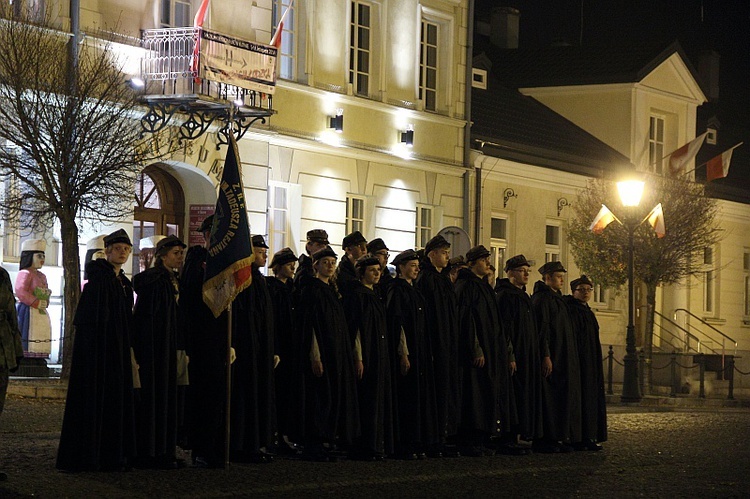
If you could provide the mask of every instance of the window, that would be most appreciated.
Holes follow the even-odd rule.
[[[423,19],[421,23],[420,56],[419,87],[419,99],[423,101],[425,110],[433,112],[437,110],[437,98],[438,76],[439,72],[438,65],[438,43],[440,26],[436,23],[428,21]]]
[[[364,234],[365,232],[365,198],[363,197],[352,195],[348,195],[347,198],[346,223],[346,233],[349,234],[355,231],[359,231]]]
[[[426,244],[433,236],[434,212],[433,207],[421,205],[417,205],[416,210],[416,228],[415,232],[416,236],[416,248],[424,248]]]
[[[658,116],[652,115],[650,118],[649,141],[649,163],[650,167],[654,173],[661,175],[663,171],[664,147],[664,130],[665,120],[663,116]]]
[[[161,0],[161,23],[162,27],[187,27],[193,25],[192,9],[190,0]]]
[[[268,243],[272,254],[281,249],[289,246],[289,213],[288,188],[284,185],[273,183],[269,183],[269,239]]]
[[[716,312],[715,308],[716,288],[716,271],[715,267],[716,253],[715,249],[711,247],[705,247],[703,253],[703,276],[702,280],[703,288],[703,313],[714,316]]]
[[[593,295],[592,300],[597,308],[607,308],[609,301],[609,289],[602,286],[596,283],[593,288]]]
[[[284,21],[280,51],[278,56],[279,76],[281,78],[291,80],[296,80],[297,66],[297,5],[293,3],[290,9],[289,6],[292,0],[274,0],[273,9],[273,24],[275,28],[282,15],[289,7],[289,11]]]
[[[487,89],[487,71],[483,69],[472,68],[472,87],[482,89]]]
[[[743,314],[745,318],[746,323],[750,321],[750,249],[745,248],[743,255],[743,267],[744,289],[744,309]]]
[[[545,244],[545,263],[553,261],[561,261],[561,229],[560,225],[553,223],[547,223],[546,227]]]
[[[349,81],[355,94],[363,96],[369,96],[370,92],[371,39],[371,5],[358,1],[352,1],[351,6],[350,33],[350,44]]]
[[[506,255],[507,251],[507,231],[508,221],[506,217],[494,216],[491,219],[490,261],[496,269],[503,269],[505,260],[507,259]],[[500,275],[500,271],[496,271],[498,277]]]
[[[710,145],[716,145],[717,141],[717,130],[711,127],[707,128],[706,143]]]

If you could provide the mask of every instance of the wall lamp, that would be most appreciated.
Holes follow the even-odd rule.
[[[405,131],[400,132],[400,142],[404,144],[409,147],[413,147],[414,137],[414,128],[412,124],[408,124]]]
[[[329,128],[334,129],[338,133],[343,133],[343,109],[339,108],[336,112],[335,116],[329,116]]]

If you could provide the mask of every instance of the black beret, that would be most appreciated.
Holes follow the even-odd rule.
[[[566,273],[567,271],[559,261],[554,261],[548,262],[537,270],[543,275],[549,274],[557,272],[561,272]]]
[[[592,282],[586,275],[582,275],[582,276],[574,280],[570,283],[571,287],[571,291],[575,291],[576,288],[581,284],[587,284],[592,287],[593,287],[593,283]]]
[[[205,218],[198,229],[198,232],[206,232],[211,230],[212,228],[213,223],[214,219],[214,215],[212,214]]]
[[[450,270],[458,266],[462,266],[466,263],[463,255],[459,255],[459,256],[449,259],[448,266],[446,267]]]
[[[367,243],[367,251],[372,254],[382,250],[389,250],[389,249],[381,238],[377,238]]]
[[[313,229],[309,231],[306,234],[308,242],[316,242],[324,244],[329,244],[328,235],[326,231],[322,229]]]
[[[466,261],[470,262],[486,257],[490,256],[490,252],[487,248],[482,245],[478,245],[470,249],[466,254]]]
[[[293,261],[297,261],[298,259],[290,248],[287,247],[280,250],[274,254],[269,267],[281,266]]]
[[[314,253],[312,257],[313,262],[316,262],[321,259],[325,257],[332,257],[336,259],[337,255],[330,246],[326,246],[326,247]]]
[[[443,248],[450,248],[451,245],[442,235],[438,234],[428,241],[424,249],[426,256],[433,250]]]
[[[132,243],[127,233],[124,229],[120,229],[104,237],[104,242],[105,248],[113,244],[120,243],[124,243],[132,246]]]
[[[506,272],[510,270],[518,268],[524,266],[531,266],[531,263],[527,260],[525,256],[521,254],[509,258],[505,263],[504,271]]]
[[[176,235],[170,235],[157,242],[156,247],[156,252],[159,253],[163,249],[178,246],[184,249],[186,246]]]
[[[258,234],[259,235],[253,235],[251,239],[252,243],[253,248],[263,248],[268,249],[268,246],[265,241],[263,236]]]
[[[360,231],[355,231],[350,234],[344,237],[342,244],[342,248],[346,249],[348,247],[359,244],[368,242],[361,233]]]
[[[397,266],[403,263],[414,260],[418,260],[419,256],[417,252],[412,249],[408,249],[398,254],[392,261],[392,265]]]
[[[378,259],[374,256],[367,254],[358,259],[355,264],[355,268],[365,268],[369,266],[377,265],[379,268],[380,264]]]

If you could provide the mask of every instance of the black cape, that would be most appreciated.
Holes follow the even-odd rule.
[[[188,388],[186,421],[188,428],[188,437],[195,457],[201,457],[214,466],[222,466],[224,461],[224,450],[226,387],[227,327],[227,313],[223,312],[218,318],[214,318],[213,314],[203,299],[202,290],[205,271],[205,263],[208,252],[203,246],[193,246],[188,250],[180,279],[179,317],[187,337],[186,352],[190,359],[189,367],[190,383]]]
[[[541,281],[536,281],[532,301],[538,329],[542,355],[551,357],[552,373],[542,380],[543,424],[544,438],[556,441],[569,442],[580,442],[581,422],[581,400],[580,375],[577,345],[568,311],[561,294],[557,292]]]
[[[425,302],[420,292],[411,284],[404,279],[395,278],[388,288],[387,313],[391,346],[397,411],[397,445],[402,452],[411,453],[439,442],[439,432],[432,355],[427,335],[425,317]],[[405,337],[410,368],[406,375],[401,374],[398,350],[402,329]]]
[[[122,271],[117,277],[113,266],[103,258],[88,262],[86,269],[89,280],[83,290],[74,319],[76,331],[68,390],[56,466],[60,470],[75,471],[89,471],[118,469],[127,465],[127,461],[136,454],[131,348],[133,291],[131,284]]]
[[[301,290],[311,279],[314,279],[314,270],[312,264],[312,258],[309,256],[304,254],[299,256],[298,260],[298,264],[295,270],[294,280],[294,285],[297,290]]]
[[[379,281],[374,287],[376,292],[383,302],[384,304],[387,302],[388,292],[390,287],[393,283],[395,279],[390,273],[390,272],[386,266],[383,270]]]
[[[272,442],[275,428],[275,410],[273,366],[274,346],[274,335],[273,310],[270,296],[265,278],[258,269],[253,268],[251,285],[239,294],[233,303],[232,309],[233,315],[232,342],[235,349],[236,359],[232,366],[232,382],[230,447],[233,453],[248,455],[256,454],[265,446]]]
[[[602,350],[599,335],[599,326],[595,315],[587,303],[578,301],[573,296],[565,296],[564,300],[568,308],[577,342],[581,379],[581,400],[582,432],[581,437],[583,441],[590,441],[603,442],[607,440],[607,418],[604,382]]]
[[[311,443],[325,441],[351,444],[360,435],[359,420],[359,411],[352,349],[343,308],[334,287],[316,278],[311,278],[302,290],[298,310],[298,318],[301,337],[299,357],[304,380],[302,393],[298,401],[297,422],[293,438]],[[321,377],[315,376],[312,371],[310,357],[314,336],[317,340],[324,371]]]
[[[459,353],[464,372],[463,379],[461,427],[465,430],[477,430],[493,436],[500,432],[509,432],[516,421],[509,371],[509,343],[503,332],[493,290],[486,281],[477,277],[468,267],[459,271],[455,287],[458,300],[461,330]],[[473,367],[476,344],[481,348],[486,364],[481,368]]]
[[[505,333],[510,336],[518,369],[512,379],[518,419],[517,432],[527,441],[543,436],[541,389],[541,355],[537,329],[531,299],[524,290],[517,287],[506,278],[498,280],[496,289],[498,308]]]
[[[345,254],[341,258],[335,274],[335,285],[337,286],[338,290],[342,297],[346,296],[350,292],[353,285],[360,282],[356,274],[356,270],[354,265]]]
[[[141,386],[136,406],[137,450],[139,458],[157,458],[174,459],[177,434],[177,401],[176,332],[178,328],[177,317],[177,280],[171,276],[172,272],[162,266],[158,266],[146,270],[134,276],[133,286],[138,298],[134,310],[133,348],[139,368]]]
[[[351,282],[350,293],[343,297],[343,304],[352,344],[359,333],[364,372],[357,384],[361,435],[360,442],[360,450],[381,454],[392,454],[394,449],[394,415],[391,366],[385,307],[377,293],[360,282]]]
[[[420,272],[414,286],[422,293],[425,300],[426,310],[425,318],[427,335],[433,359],[438,420],[441,440],[456,434],[460,417],[461,383],[458,362],[458,310],[456,298],[450,278],[446,275],[439,273],[427,258],[421,261]]]

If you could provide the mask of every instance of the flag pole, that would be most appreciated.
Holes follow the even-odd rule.
[[[231,369],[232,364],[231,359],[232,327],[232,305],[230,303],[226,310],[227,316],[227,338],[225,378],[226,382],[225,417],[225,430],[224,453],[224,464],[225,468],[229,465],[230,457],[230,448],[231,398],[231,386],[232,382]]]
[[[687,172],[684,174],[688,174],[696,171],[700,168],[707,165],[710,160],[710,159],[707,161],[702,163],[694,168],[694,169]],[[745,143],[741,142],[721,153],[722,154],[727,153],[725,152],[731,151],[739,147]]]

